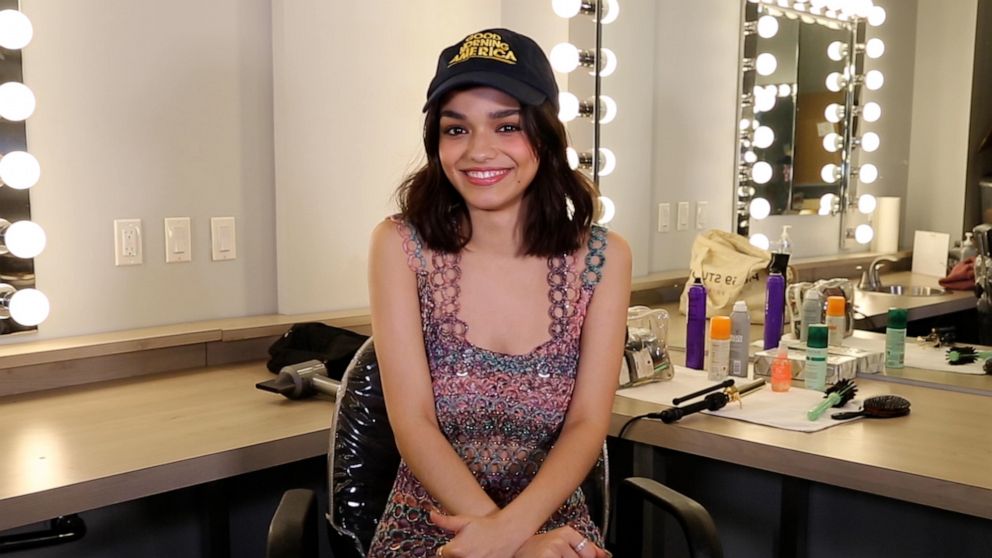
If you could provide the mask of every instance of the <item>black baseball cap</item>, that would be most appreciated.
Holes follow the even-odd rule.
[[[540,46],[528,37],[506,29],[497,28],[480,31],[469,35],[454,45],[444,49],[439,56],[436,73],[427,90],[427,101],[423,108],[425,112],[432,103],[451,90],[472,85],[493,87],[511,95],[523,104],[538,105],[549,99],[558,108],[558,89],[550,63]]]

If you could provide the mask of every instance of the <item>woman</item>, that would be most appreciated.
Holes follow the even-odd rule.
[[[380,224],[373,233],[369,264],[372,322],[388,412],[403,461],[369,555],[470,557],[557,556],[593,558],[607,555],[578,488],[599,455],[607,430],[621,359],[630,280],[630,250],[622,238],[592,223],[597,202],[590,183],[566,164],[566,133],[557,118],[557,87],[547,58],[533,40],[503,28],[474,33],[441,53],[436,74],[429,87],[424,132],[427,164],[404,181],[398,192],[402,214]]]

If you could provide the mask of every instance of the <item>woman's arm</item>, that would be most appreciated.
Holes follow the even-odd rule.
[[[426,489],[450,513],[474,516],[487,516],[498,509],[440,431],[434,409],[434,398],[423,338],[416,275],[408,266],[402,238],[394,222],[384,221],[373,230],[369,261],[369,285],[373,332],[387,410],[399,451],[409,468]]]

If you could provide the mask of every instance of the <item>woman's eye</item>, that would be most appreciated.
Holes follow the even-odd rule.
[[[451,136],[460,135],[466,133],[465,129],[459,126],[451,126],[444,128],[442,134]]]
[[[510,133],[520,131],[520,126],[516,124],[503,124],[497,128],[497,131],[501,133]]]

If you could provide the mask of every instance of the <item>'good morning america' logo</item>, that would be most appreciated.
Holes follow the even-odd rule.
[[[469,36],[462,42],[458,54],[454,56],[448,64],[449,67],[473,58],[482,58],[510,64],[516,64],[517,59],[507,42],[503,42],[500,34],[489,32],[484,33],[477,33]]]

